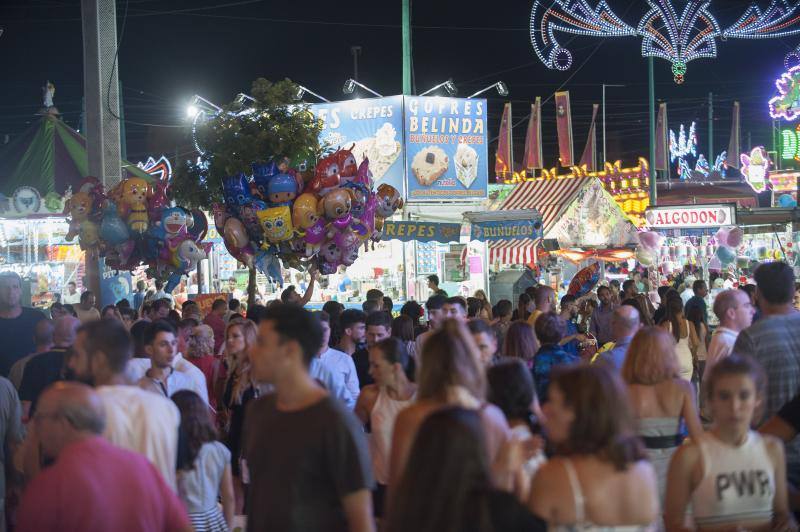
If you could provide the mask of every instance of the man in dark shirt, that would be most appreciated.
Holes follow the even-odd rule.
[[[34,337],[35,327],[38,322],[46,317],[43,313],[35,309],[21,306],[21,278],[14,272],[7,271],[0,273],[0,338],[2,342],[0,349],[0,375],[7,377],[11,367],[15,362],[34,351]]]
[[[248,529],[292,531],[343,531],[374,532],[371,496],[373,481],[365,437],[357,418],[308,375],[308,366],[322,342],[321,326],[311,314],[296,305],[281,304],[270,307],[259,324],[258,339],[251,351],[252,375],[255,380],[272,384],[276,392],[250,402],[245,420],[243,454],[250,474]]]
[[[703,317],[704,323],[708,324],[708,316],[707,305],[705,299],[708,293],[708,289],[705,281],[701,280],[696,280],[692,287],[694,294],[687,302],[684,309],[684,315],[688,317],[691,315],[691,311],[695,308],[699,308]]]
[[[20,399],[22,403],[24,417],[29,417],[35,412],[36,404],[41,393],[51,384],[57,381],[65,379],[64,368],[64,359],[67,351],[75,341],[77,329],[82,325],[79,319],[69,315],[55,319],[53,337],[53,348],[47,352],[34,356],[25,367],[20,388]]]
[[[391,336],[392,320],[391,315],[383,311],[370,313],[366,319],[366,346],[355,351],[353,355],[353,360],[356,370],[361,388],[369,384],[374,384],[374,380],[369,373],[369,357],[368,350],[379,342]]]

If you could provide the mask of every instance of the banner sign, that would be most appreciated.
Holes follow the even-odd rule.
[[[105,258],[100,258],[100,268],[101,276],[100,285],[101,299],[99,303],[100,308],[110,305],[114,305],[122,299],[128,299],[131,304],[133,303],[132,280],[131,272],[114,270],[105,265]]]
[[[486,124],[487,112],[486,99],[468,99],[460,98],[404,96],[407,189],[407,201],[446,200],[477,200],[487,198],[488,172],[488,145]]]
[[[354,144],[353,153],[359,164],[365,157],[369,157],[370,167],[376,186],[385,183],[394,187],[402,193],[404,177],[403,128],[403,96],[393,96],[382,98],[356,99],[330,103],[314,104],[310,106],[310,111],[324,122],[323,129],[320,135],[320,142],[334,147],[348,148]]]
[[[689,228],[703,228],[736,225],[736,208],[734,204],[715,204],[713,205],[676,206],[653,207],[648,209],[645,214],[646,225],[650,228],[672,229]]]
[[[190,294],[189,298],[198,304],[201,316],[206,316],[211,310],[214,300],[221,299],[227,302],[229,298],[230,294],[226,293],[209,293],[207,294]]]
[[[458,242],[461,230],[461,224],[455,223],[443,223],[412,221],[386,221],[384,224],[382,239],[387,240],[392,239],[407,242],[407,241],[428,242],[440,242],[444,243],[453,242]]]
[[[542,223],[541,219],[532,219],[528,220],[516,220],[481,222],[473,222],[472,227],[471,236],[473,240],[484,241],[514,240],[527,239],[535,239],[543,237]]]

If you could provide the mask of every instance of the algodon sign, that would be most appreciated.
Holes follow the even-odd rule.
[[[713,205],[676,206],[653,207],[648,209],[645,214],[646,225],[650,228],[660,229],[701,228],[727,226],[736,224],[736,207],[732,204],[715,204]]]

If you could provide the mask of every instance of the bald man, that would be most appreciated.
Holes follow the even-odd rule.
[[[88,532],[117,530],[136,531],[188,531],[192,528],[182,504],[154,467],[142,455],[116,447],[101,437],[105,424],[105,409],[99,396],[87,385],[69,382],[57,382],[41,395],[38,409],[33,419],[34,429],[43,455],[56,461],[36,476],[28,485],[20,501],[17,527],[19,531],[79,530]]]
[[[609,350],[602,353],[598,356],[598,363],[605,364],[612,368],[619,374],[625,359],[625,355],[633,337],[641,326],[641,322],[639,313],[634,307],[627,305],[623,305],[614,310],[611,320],[611,333],[615,343],[614,347]]]
[[[736,289],[721,291],[715,299],[713,305],[713,310],[720,323],[712,335],[707,352],[708,353],[703,375],[703,381],[713,366],[722,359],[730,355],[740,332],[751,325],[755,313],[755,309],[748,294],[742,290]]]
[[[542,285],[537,288],[534,298],[535,308],[527,320],[528,324],[534,327],[537,319],[542,314],[555,311],[556,294],[552,288],[546,285]]]

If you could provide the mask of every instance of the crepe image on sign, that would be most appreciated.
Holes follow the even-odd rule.
[[[426,186],[430,186],[445,173],[449,165],[449,159],[445,152],[438,146],[427,146],[418,152],[414,157],[412,161],[411,169],[420,185]]]
[[[355,142],[357,143],[352,151],[360,163],[365,157],[369,158],[369,166],[375,181],[379,181],[399,157],[402,148],[400,142],[395,140],[397,134],[395,129],[390,123],[386,122],[377,130],[375,136],[365,138]]]
[[[459,143],[454,158],[454,162],[456,173],[456,177],[467,190],[475,180],[477,176],[478,166],[478,155],[475,149],[463,143]]]

